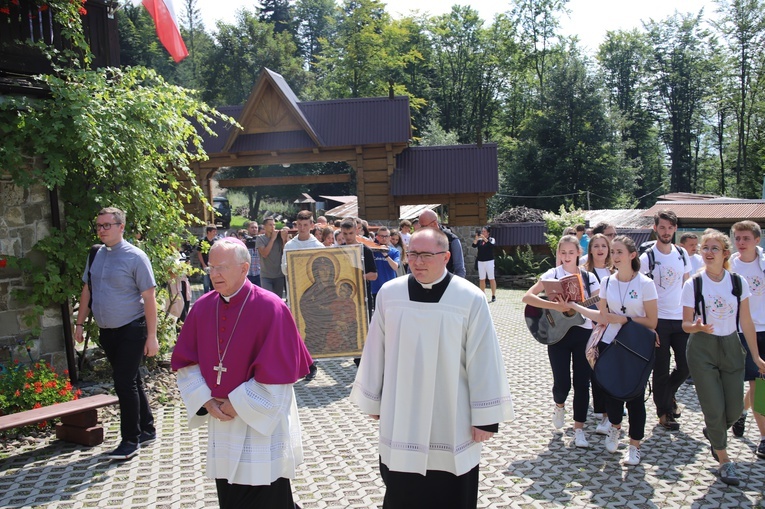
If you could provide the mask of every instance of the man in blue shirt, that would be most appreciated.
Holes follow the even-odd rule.
[[[378,292],[384,283],[397,277],[396,272],[400,258],[398,251],[390,248],[389,244],[390,238],[390,233],[388,227],[382,226],[377,230],[375,241],[380,247],[373,250],[375,263],[378,275],[377,279],[371,282],[372,308],[374,308],[374,303]]]
[[[156,285],[151,264],[146,254],[123,239],[126,218],[123,211],[112,206],[99,211],[95,229],[102,243],[92,260],[88,260],[82,279],[83,284],[75,330],[75,340],[83,342],[83,324],[91,308],[100,331],[99,342],[113,370],[114,387],[120,403],[120,423],[122,442],[108,457],[112,459],[127,460],[136,455],[140,446],[154,441],[156,437],[153,417],[143,386],[139,369],[143,356],[153,356],[158,354]]]

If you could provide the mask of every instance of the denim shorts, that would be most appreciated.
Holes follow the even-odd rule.
[[[739,333],[740,340],[746,352],[745,371],[745,381],[752,381],[759,377],[759,370],[757,366],[754,362],[748,346],[744,337],[743,333]],[[761,359],[765,354],[765,331],[757,332],[757,343],[759,352]]]

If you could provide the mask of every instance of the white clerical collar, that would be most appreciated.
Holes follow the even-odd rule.
[[[229,296],[225,296],[221,294],[221,298],[227,303],[237,295],[242,289],[245,285],[246,280],[248,279],[245,279],[239,289],[235,292]]]
[[[432,289],[433,286],[439,283],[445,279],[448,273],[448,272],[445,268],[443,273],[441,277],[431,283],[423,283],[417,282],[425,289]]]

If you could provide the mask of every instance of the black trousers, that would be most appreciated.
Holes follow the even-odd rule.
[[[381,477],[386,485],[386,491],[383,504],[383,509],[473,509],[477,508],[479,474],[478,465],[466,473],[460,476],[448,472],[433,470],[428,470],[424,476],[420,474],[394,471],[389,470],[387,466],[380,462]]]
[[[120,403],[120,425],[122,439],[136,443],[141,432],[155,433],[154,420],[143,386],[142,380],[139,373],[139,368],[143,357],[147,334],[145,318],[141,318],[121,327],[113,329],[100,329],[99,341],[113,370],[114,387]]]
[[[673,400],[678,389],[689,376],[689,371],[686,354],[687,345],[689,334],[682,331],[682,320],[675,320],[659,319],[656,331],[659,335],[660,345],[656,350],[656,359],[654,367],[652,380],[653,388],[653,397],[658,417],[671,413]],[[675,367],[670,373],[670,362],[671,358],[670,349],[674,352],[675,362]]]
[[[233,484],[229,484],[226,479],[215,479],[220,509],[243,509],[247,508],[266,509],[296,509],[292,496],[290,482],[288,478],[279,478],[270,485],[262,486],[256,486]]]
[[[548,346],[548,355],[552,371],[554,383],[552,390],[554,401],[558,404],[563,404],[566,400],[572,386],[572,366],[573,368],[573,387],[574,391],[573,406],[574,422],[586,422],[589,403],[589,392],[591,373],[591,368],[586,358],[585,350],[592,330],[574,326],[566,334],[558,343]]]

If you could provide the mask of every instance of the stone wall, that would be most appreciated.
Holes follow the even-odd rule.
[[[42,358],[51,363],[59,370],[66,370],[66,358],[63,331],[63,322],[59,305],[49,308],[35,318],[41,329],[40,337],[31,337],[31,331],[23,319],[33,310],[14,297],[14,290],[23,290],[28,287],[23,273],[0,262],[0,364],[5,364],[12,358],[23,362],[30,360],[24,346],[31,346],[30,356],[35,360]],[[32,249],[37,242],[48,235],[52,227],[49,193],[42,185],[25,189],[17,187],[9,179],[0,176],[0,261],[9,256],[18,257],[34,256]]]

